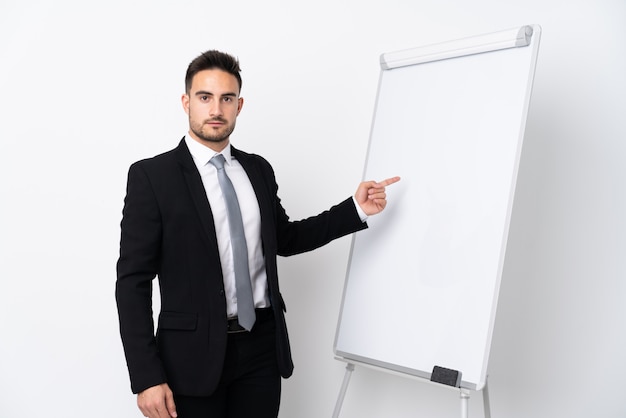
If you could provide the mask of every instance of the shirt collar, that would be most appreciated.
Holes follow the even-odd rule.
[[[211,149],[201,144],[192,138],[187,134],[184,139],[187,146],[193,158],[194,162],[198,168],[205,166],[209,161],[213,157],[218,154],[222,154],[224,156],[226,164],[231,164],[231,147],[230,142],[222,151],[218,153]]]

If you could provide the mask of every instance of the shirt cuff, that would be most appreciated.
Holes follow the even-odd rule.
[[[357,212],[362,222],[364,222],[368,219],[368,215],[366,214],[365,213],[357,202],[354,196],[352,196],[352,199],[355,206]]]

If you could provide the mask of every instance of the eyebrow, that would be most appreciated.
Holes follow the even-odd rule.
[[[199,91],[195,93],[195,96],[204,95],[206,95],[213,96],[214,94],[210,92],[206,91]],[[229,92],[221,95],[223,97],[237,97],[237,94],[233,92]]]

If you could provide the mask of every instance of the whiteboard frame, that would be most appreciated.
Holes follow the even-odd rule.
[[[375,109],[363,177],[365,179],[370,158],[379,99],[380,99],[383,76],[385,72],[400,67],[460,57],[511,48],[531,48],[531,60],[529,67],[526,94],[524,100],[517,144],[517,148],[502,240],[496,282],[488,328],[488,334],[480,378],[476,381],[461,380],[460,387],[479,391],[485,386],[487,378],[487,369],[492,337],[507,240],[523,139],[532,90],[541,31],[540,25],[523,25],[509,30],[402,51],[382,54],[380,58],[381,69]],[[333,348],[336,356],[347,362],[353,361],[374,366],[381,369],[426,379],[430,379],[431,371],[417,369],[366,357],[338,348],[338,342],[341,336],[345,303],[347,295],[356,239],[356,234],[352,240],[342,299]]]

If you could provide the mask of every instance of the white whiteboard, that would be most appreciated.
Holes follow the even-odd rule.
[[[368,180],[400,175],[402,180],[388,189],[390,202],[384,214],[369,218],[370,229],[354,234],[334,348],[338,357],[430,379],[433,367],[438,366],[460,371],[462,375],[461,387],[479,390],[484,387],[516,179],[540,36],[540,26],[525,26],[517,29],[381,56],[381,73],[364,177]],[[527,46],[511,46],[492,39],[504,40],[525,32]],[[399,63],[400,67],[386,69]]]

